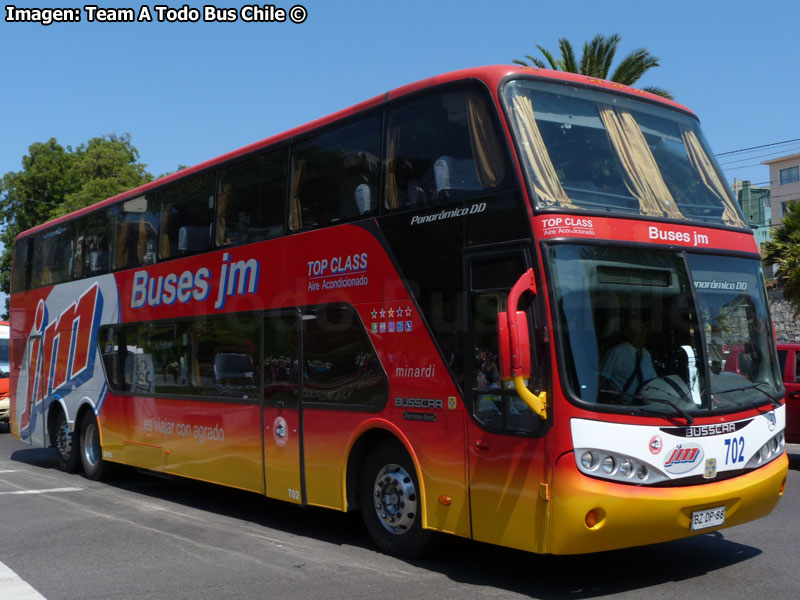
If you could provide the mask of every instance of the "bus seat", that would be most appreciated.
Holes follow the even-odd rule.
[[[362,183],[357,186],[355,190],[355,201],[360,215],[364,215],[365,213],[374,211],[377,203],[377,186]]]
[[[407,206],[414,207],[418,207],[427,204],[427,196],[423,188],[418,184],[413,182],[408,184],[407,193],[407,200],[408,198]]]
[[[89,273],[92,274],[101,273],[99,272],[106,273],[109,269],[109,253],[105,251],[91,251],[89,257]]]
[[[191,253],[206,250],[210,247],[210,232],[208,227],[196,226],[184,226],[179,229],[178,244],[178,251],[182,253]]]
[[[480,190],[482,187],[478,179],[474,164],[471,159],[458,159],[448,156],[443,156],[435,161],[433,168],[437,194],[444,190]]]

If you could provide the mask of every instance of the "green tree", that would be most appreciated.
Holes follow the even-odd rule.
[[[577,61],[572,45],[566,38],[559,38],[560,59],[556,59],[548,50],[539,45],[536,46],[548,62],[526,54],[526,60],[516,59],[512,62],[525,66],[534,66],[545,69],[560,70],[612,81],[632,87],[649,69],[659,66],[659,59],[651,55],[647,49],[642,48],[635,50],[622,59],[610,76],[612,66],[621,38],[619,34],[608,36],[598,35],[590,42],[584,43],[581,59]],[[663,88],[648,86],[640,89],[673,100],[672,94]]]
[[[783,290],[784,297],[794,306],[796,314],[800,316],[800,201],[795,201],[788,204],[780,225],[772,230],[772,241],[763,244],[763,258],[766,265],[777,265],[776,276],[779,285]]]
[[[62,147],[53,137],[46,142],[32,143],[22,161],[22,170],[5,174],[0,181],[0,239],[4,249],[0,255],[0,291],[9,294],[12,256],[14,240],[19,233],[53,218],[66,214],[150,181],[154,178],[146,170],[146,165],[140,163],[138,150],[132,145],[129,133],[94,138],[74,149]]]
[[[77,148],[74,152],[76,158],[70,174],[76,187],[65,195],[63,203],[51,210],[50,217],[55,218],[113,196],[153,180],[152,175],[146,171],[146,165],[138,162],[139,152],[131,143],[130,134],[123,134],[122,136],[110,135],[91,139]]]

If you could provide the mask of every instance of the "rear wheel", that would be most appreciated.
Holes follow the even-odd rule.
[[[406,558],[417,558],[430,548],[432,533],[421,528],[421,502],[419,496],[419,484],[413,463],[404,448],[394,441],[385,441],[376,446],[369,455],[366,461],[360,484],[360,502],[364,521],[368,532],[377,546],[386,553]]]
[[[86,412],[81,420],[80,433],[80,457],[86,477],[92,480],[99,480],[108,475],[110,470],[110,465],[102,458],[102,449],[100,441],[99,427],[95,415],[91,412]]]
[[[62,410],[59,407],[58,413],[55,419],[55,427],[53,437],[54,445],[58,451],[57,458],[57,464],[61,470],[70,473],[74,473],[77,469],[80,461],[76,436],[76,432],[70,431],[66,418]]]

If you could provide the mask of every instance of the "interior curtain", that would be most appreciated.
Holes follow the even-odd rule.
[[[639,200],[642,214],[652,216],[663,216],[680,219],[684,216],[678,208],[661,175],[654,157],[632,114],[624,110],[618,110],[608,105],[599,105],[599,112],[608,136],[623,166],[626,185],[631,193]]]
[[[714,166],[702,146],[694,131],[681,124],[681,135],[691,163],[694,169],[699,175],[704,185],[721,201],[724,208],[722,219],[724,223],[731,225],[744,226],[731,200],[726,187],[720,179]]]
[[[535,117],[530,97],[520,94],[516,94],[512,101],[513,113],[520,142],[520,146],[533,175],[533,188],[542,203],[547,206],[559,206],[563,208],[578,208],[567,195],[560,182],[536,123]]]
[[[140,216],[140,220],[138,222],[137,259],[138,259],[138,264],[144,264],[144,260],[147,249],[147,235],[146,224],[144,216]]]
[[[292,197],[290,220],[290,229],[295,230],[302,228],[302,217],[300,200],[298,196],[299,186],[302,179],[304,169],[306,162],[304,158],[296,161],[295,166]]]
[[[126,249],[128,230],[128,222],[122,222],[117,224],[116,229],[116,234],[115,247],[113,261],[113,268],[116,269],[123,268],[126,264]]]
[[[387,170],[388,174],[387,179],[387,191],[385,203],[385,207],[389,209],[395,209],[399,207],[396,174],[396,160],[400,134],[400,128],[395,128],[391,131],[388,151]]]
[[[486,189],[496,187],[505,177],[503,153],[484,100],[472,94],[468,98],[467,103],[469,123],[469,138],[477,175],[482,187]]]
[[[217,210],[216,237],[216,242],[218,246],[228,245],[229,241],[226,237],[226,229],[228,196],[231,188],[231,184],[226,184],[218,195],[217,200],[218,207]]]
[[[170,206],[166,202],[162,204],[161,237],[161,253],[160,258],[166,258],[170,257],[170,246],[169,242],[168,229],[170,214]],[[141,224],[145,223],[142,219]]]

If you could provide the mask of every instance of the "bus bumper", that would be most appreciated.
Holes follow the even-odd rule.
[[[784,490],[788,469],[788,457],[785,453],[765,466],[747,474],[719,482],[683,487],[641,487],[621,484],[587,477],[577,469],[573,453],[564,454],[556,464],[553,480],[549,552],[553,554],[581,554],[649,544],[678,539],[741,524],[768,515],[777,504]],[[691,532],[690,523],[693,511],[722,507],[726,508],[724,525]],[[591,527],[587,524],[587,514],[593,510],[598,521]]]

